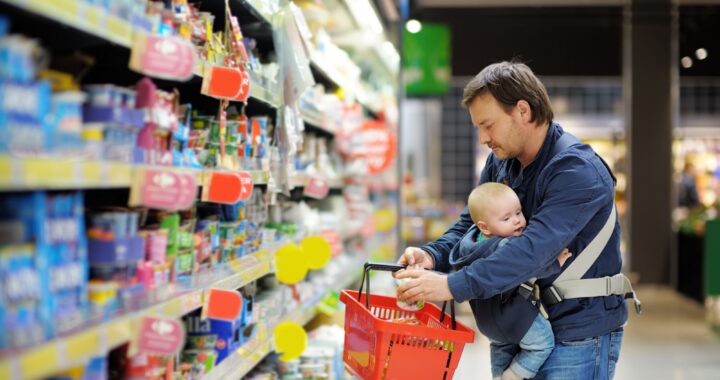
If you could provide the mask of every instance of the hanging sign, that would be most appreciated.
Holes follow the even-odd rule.
[[[241,201],[249,199],[252,193],[254,185],[250,173],[244,172],[214,172],[206,174],[204,186],[203,187],[202,200],[208,202],[228,204],[235,204]]]
[[[184,331],[181,323],[176,319],[146,316],[142,318],[139,332],[138,343],[139,352],[159,355],[173,355],[177,354],[184,344]]]
[[[198,185],[196,175],[191,173],[170,170],[137,168],[134,174],[134,178],[131,188],[129,206],[144,206],[158,209],[173,210],[186,209],[192,206],[197,196]]]
[[[316,176],[312,176],[308,178],[303,191],[303,195],[312,198],[318,199],[322,199],[326,197],[329,192],[329,185],[328,181]]]
[[[193,69],[195,65],[195,54],[193,45],[188,41],[179,37],[162,36],[142,33],[136,33],[133,39],[129,67],[135,71],[153,77],[172,80],[179,80],[184,81],[190,79],[193,75]]]
[[[282,322],[273,331],[274,350],[280,354],[279,360],[287,362],[294,360],[300,357],[308,346],[308,337],[306,332],[302,326],[294,322]]]
[[[307,275],[308,269],[308,264],[302,248],[294,244],[287,244],[276,251],[275,261],[276,267],[276,277],[278,281],[284,284],[290,285],[298,283]]]
[[[369,172],[372,174],[376,174],[385,170],[391,165],[397,151],[395,136],[387,129],[383,123],[373,120],[365,122],[359,129],[358,132],[361,144],[357,153],[366,160]]]
[[[215,289],[210,289],[205,293],[201,319],[209,318],[230,321],[237,320],[241,314],[243,303],[243,299],[239,292],[233,290]]]
[[[207,65],[205,69],[201,91],[202,94],[216,98],[243,102],[247,100],[250,92],[250,81],[247,73],[243,70],[237,68],[218,66],[213,66]]]
[[[346,158],[353,159],[361,159],[366,161],[369,174],[376,174],[385,170],[391,165],[397,153],[397,145],[395,136],[386,127],[384,123],[376,120],[369,120],[356,127],[342,132],[338,134],[338,147],[340,151]]]

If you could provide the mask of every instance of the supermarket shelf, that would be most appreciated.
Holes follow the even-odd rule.
[[[236,289],[272,272],[272,255],[269,250],[263,250],[254,254],[237,259],[227,264],[213,276],[193,278],[193,282],[205,284],[183,291],[179,291],[165,301],[83,330],[77,333],[51,341],[18,354],[5,356],[0,359],[0,379],[35,379],[50,376],[71,367],[85,363],[91,358],[100,354],[104,354],[110,349],[128,341],[134,334],[142,317],[149,315],[160,315],[172,318],[178,318],[202,306],[204,292],[210,288]],[[218,280],[214,278],[228,272],[232,274]]]
[[[308,176],[303,173],[298,173],[290,179],[291,185],[296,188],[304,188],[308,181]],[[336,179],[329,181],[329,186],[330,190],[342,190],[343,186],[343,181],[340,179]]]
[[[0,191],[14,191],[38,189],[85,189],[126,188],[131,185],[133,170],[141,167],[183,172],[194,173],[198,175],[212,173],[213,169],[200,170],[188,168],[149,166],[99,161],[85,161],[77,159],[37,158],[23,158],[6,155],[0,155]],[[269,171],[249,171],[254,184],[261,185],[267,184],[269,179]]]
[[[336,132],[324,126],[323,117],[319,114],[312,114],[308,111],[301,110],[301,116],[307,130],[319,132],[324,135],[331,137],[335,136]]]
[[[345,87],[346,83],[343,82],[345,81],[341,78],[340,74],[321,63],[321,59],[317,57],[311,57],[310,66],[314,77],[316,81],[321,83],[326,86],[328,91],[332,91],[336,89]]]
[[[132,44],[133,25],[127,21],[110,14],[99,6],[91,5],[79,0],[0,0],[0,1],[39,15],[43,17],[74,28],[97,37],[126,48],[131,48]],[[273,108],[278,108],[278,103],[270,90],[255,82],[251,82],[250,97],[263,103]],[[253,3],[246,0],[241,5],[262,22],[269,24],[266,17]],[[197,77],[202,77],[203,69],[203,63],[199,61],[193,71]]]
[[[272,91],[264,87],[260,84],[254,80],[251,80],[250,87],[250,98],[257,100],[272,108],[278,109],[278,102]]]
[[[222,362],[203,378],[203,380],[232,379],[240,379],[245,376],[270,353],[273,351],[271,334],[276,324],[259,325],[257,335]],[[366,259],[348,260],[352,263],[337,263],[336,266],[343,268],[350,268],[338,273],[332,284],[318,293],[301,307],[281,318],[277,324],[287,322],[293,322],[303,326],[308,324],[317,314],[317,307],[328,292],[335,289],[343,289],[347,287],[359,278],[360,270]]]
[[[77,0],[0,0],[3,2],[42,16],[46,18],[69,26],[127,48],[131,46],[133,28],[130,23],[113,15],[108,14],[103,8]]]

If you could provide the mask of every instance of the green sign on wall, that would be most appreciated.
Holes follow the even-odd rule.
[[[450,30],[446,25],[422,23],[422,29],[417,33],[411,33],[404,29],[403,42],[403,78],[407,95],[442,95],[448,91],[451,78],[451,65]]]
[[[706,221],[705,236],[705,250],[704,254],[705,260],[704,264],[705,276],[705,296],[720,296],[720,276],[717,274],[720,269],[720,219],[714,219]]]

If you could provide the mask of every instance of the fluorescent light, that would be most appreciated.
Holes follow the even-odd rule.
[[[698,48],[695,53],[698,60],[703,60],[707,58],[708,54],[707,50],[703,48]]]
[[[398,71],[400,60],[400,56],[397,50],[393,44],[389,41],[385,41],[381,46],[382,55],[387,65],[394,73]]]
[[[419,21],[415,19],[411,19],[406,22],[406,28],[409,33],[415,34],[421,31],[422,29],[422,23]]]
[[[376,13],[369,0],[345,0],[345,3],[357,24],[373,33],[378,34],[383,33],[383,27]]]
[[[683,68],[688,69],[692,67],[693,66],[693,62],[691,58],[687,56],[684,56],[681,60],[681,66],[682,64]]]

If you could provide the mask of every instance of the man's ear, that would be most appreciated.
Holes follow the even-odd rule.
[[[478,221],[476,225],[477,225],[478,228],[484,236],[491,236],[492,234],[489,230],[487,225],[486,223],[482,221]]]
[[[532,110],[528,102],[524,100],[519,100],[516,105],[518,111],[523,122],[527,123],[531,123],[530,122],[532,118]]]

